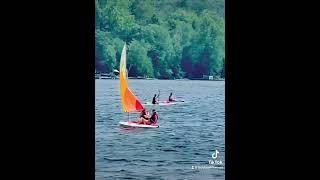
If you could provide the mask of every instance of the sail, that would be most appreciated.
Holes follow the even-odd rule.
[[[128,112],[139,111],[143,109],[143,107],[140,102],[129,88],[127,82],[127,78],[126,59],[126,43],[122,51],[120,63],[120,92],[122,107],[124,112]]]

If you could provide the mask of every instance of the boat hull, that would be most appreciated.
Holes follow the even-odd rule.
[[[130,122],[119,122],[119,125],[124,127],[128,127],[141,128],[159,128],[159,125],[149,125],[139,124],[134,122],[128,121]]]

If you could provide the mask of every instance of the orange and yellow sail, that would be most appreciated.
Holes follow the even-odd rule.
[[[126,57],[126,44],[125,44],[122,51],[120,63],[120,92],[122,107],[124,112],[129,112],[140,111],[144,108],[143,107],[140,102],[135,96],[129,88],[128,86],[127,79]]]

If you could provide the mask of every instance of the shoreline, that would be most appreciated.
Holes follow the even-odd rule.
[[[207,76],[203,75],[205,76],[201,78],[188,78],[172,79],[160,79],[148,77],[136,76],[138,77],[128,77],[128,79],[132,79],[145,80],[169,80],[186,81],[192,80],[209,81],[225,81],[225,78],[213,78],[213,76]],[[96,73],[95,75],[95,79],[119,79],[119,76],[115,75],[105,74],[100,74]]]
[[[128,79],[141,80],[163,80],[178,81],[225,81],[225,79],[217,80],[200,79],[148,79],[134,78],[130,78]],[[95,80],[119,80],[119,78],[95,78]]]

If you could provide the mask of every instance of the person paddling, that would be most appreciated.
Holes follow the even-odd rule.
[[[174,102],[176,100],[172,99],[172,93],[171,91],[169,98],[169,102]]]
[[[157,94],[155,94],[152,100],[152,104],[158,104],[158,103],[156,99],[157,97],[156,98]]]
[[[172,98],[172,92],[171,92],[169,97],[168,102],[186,102],[183,100],[176,100]]]

